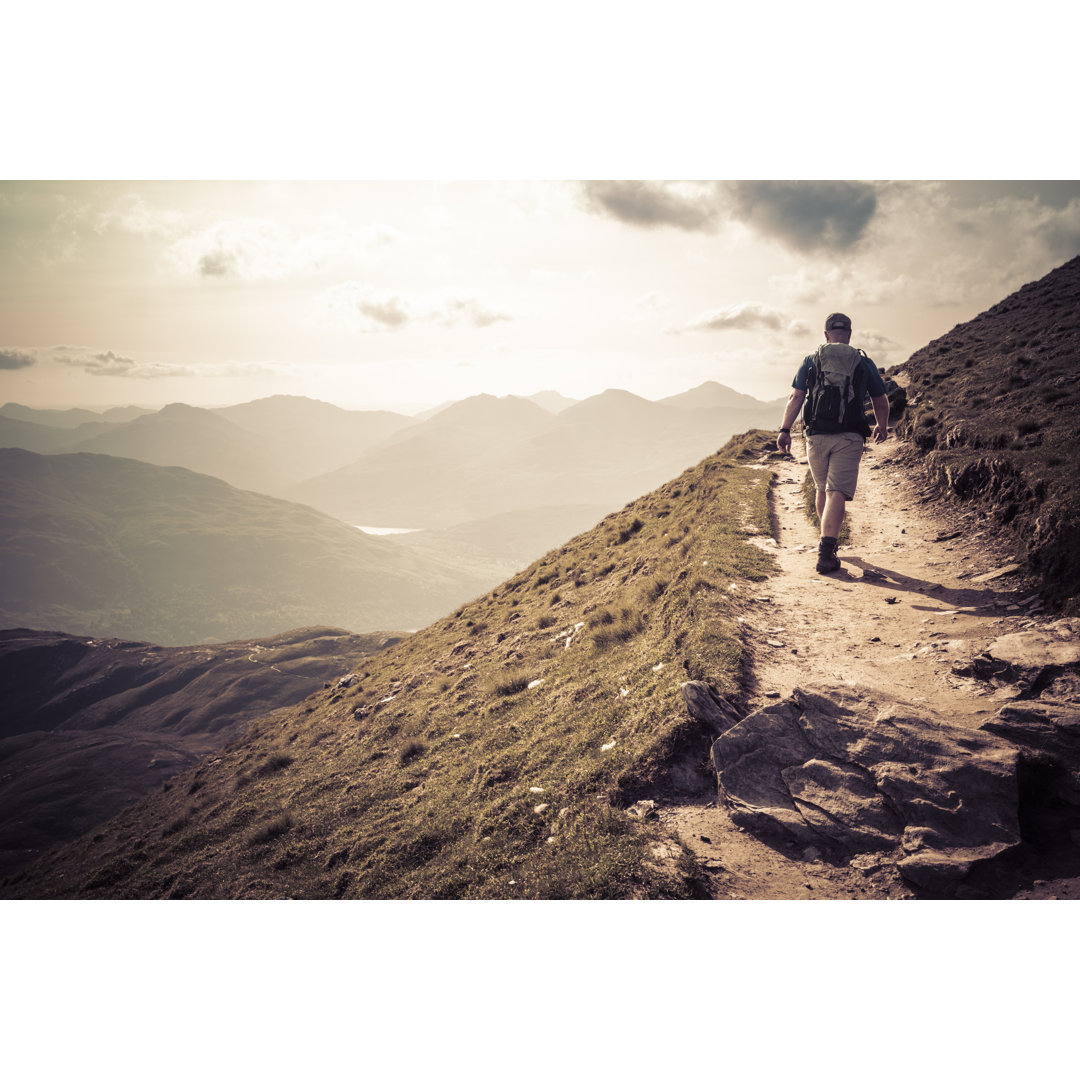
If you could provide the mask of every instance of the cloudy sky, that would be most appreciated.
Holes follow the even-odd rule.
[[[712,380],[768,400],[784,395],[797,360],[820,339],[824,315],[839,308],[852,315],[858,343],[881,365],[896,364],[927,342],[1080,252],[1080,182],[634,181],[182,182],[0,182],[0,399],[40,407],[233,403],[279,393],[306,395],[354,408],[423,406],[480,392],[527,394],[552,388],[577,399],[616,385],[652,399]]]
[[[655,399],[712,379],[768,400],[785,394],[797,362],[820,338],[824,315],[841,308],[853,317],[856,342],[887,366],[1080,252],[1080,181],[923,181],[915,177],[1080,177],[1071,130],[1073,35],[1054,31],[1061,7],[1031,0],[1020,23],[917,0],[887,23],[855,1],[720,9],[674,0],[659,10],[588,0],[550,0],[541,11],[484,0],[368,6],[353,19],[331,0],[309,0],[302,15],[233,0],[192,0],[181,19],[160,19],[126,0],[36,6],[12,12],[9,84],[34,88],[7,112],[0,161],[0,399],[38,407],[235,403],[277,393],[305,395],[356,408],[418,408],[480,392],[528,394],[552,388],[576,399],[615,386]],[[811,57],[828,57],[850,80],[808,77]],[[933,62],[933,79],[917,76],[917,57]]]

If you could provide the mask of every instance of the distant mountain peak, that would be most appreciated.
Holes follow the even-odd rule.
[[[550,412],[557,415],[566,409],[578,403],[577,399],[569,398],[555,390],[546,390],[526,396],[529,400]]]
[[[466,398],[451,405],[436,414],[427,422],[436,425],[463,423],[504,423],[535,422],[546,419],[550,421],[550,413],[539,405],[525,398],[510,395],[499,397],[485,393]]]
[[[750,395],[744,394],[714,380],[707,380],[699,385],[682,393],[661,399],[658,403],[684,409],[699,408],[719,408],[760,407],[767,403]]]

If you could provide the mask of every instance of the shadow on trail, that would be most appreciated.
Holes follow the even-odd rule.
[[[964,614],[981,617],[999,618],[1002,610],[994,608],[995,602],[1010,599],[1012,595],[991,589],[959,588],[947,588],[940,583],[908,576],[897,571],[873,564],[861,557],[845,556],[843,562],[854,566],[862,571],[862,576],[858,577],[842,571],[834,576],[842,576],[852,582],[892,590],[925,594],[951,608],[964,608]],[[914,609],[942,614],[943,610],[937,606],[913,604]]]

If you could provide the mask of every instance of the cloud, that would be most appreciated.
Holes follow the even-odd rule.
[[[867,247],[873,258],[864,261],[860,274],[883,281],[891,279],[903,288],[901,300],[930,307],[961,306],[973,315],[1028,282],[1035,280],[1080,251],[1080,199],[1051,206],[1034,197],[1000,196],[981,198],[957,197],[948,183],[894,182],[879,187],[879,209],[867,234]]]
[[[141,362],[128,357],[121,356],[111,351],[93,353],[88,351],[81,351],[75,355],[58,355],[56,359],[62,364],[79,368],[89,375],[100,376],[152,378],[193,375],[192,369],[179,365]]]
[[[796,251],[811,252],[829,249],[844,251],[858,243],[878,208],[878,198],[873,184],[853,181],[733,181],[727,185],[735,216],[763,234],[774,238]]]
[[[644,228],[654,228],[668,226],[690,231],[714,232],[718,226],[721,209],[715,185],[686,182],[670,182],[613,180],[609,181],[583,181],[580,188],[585,208],[592,213],[613,218],[626,224]]]
[[[858,243],[877,210],[877,190],[872,183],[852,181],[772,181],[672,182],[617,180],[583,182],[579,189],[583,206],[590,212],[642,228],[675,227],[686,231],[714,233],[728,220],[739,220],[760,234],[774,238],[796,252],[813,252],[830,249],[844,251]]]
[[[404,295],[378,289],[356,282],[346,282],[323,291],[316,301],[316,311],[323,316],[322,321],[338,328],[365,333],[383,332],[402,329],[415,318],[412,299]]]
[[[740,304],[709,310],[699,315],[683,328],[683,332],[769,329],[770,330],[783,330],[790,321],[780,311],[762,304],[745,302]]]
[[[667,316],[670,306],[667,300],[655,291],[649,291],[634,300],[632,304],[634,313],[631,317],[634,322],[639,323],[649,322]]]
[[[328,271],[335,266],[361,259],[400,240],[401,233],[389,226],[379,224],[360,229],[345,228],[340,222],[331,222],[312,230],[294,231],[268,219],[256,218],[240,218],[219,221],[175,239],[166,252],[167,259],[183,275],[205,278],[231,278],[243,280],[273,280]]]
[[[364,333],[371,333],[401,330],[411,325],[428,323],[448,328],[462,327],[485,328],[498,322],[511,320],[512,316],[491,306],[476,296],[457,294],[443,296],[432,300],[424,300],[409,294],[382,290],[357,282],[346,282],[324,291],[315,301],[314,312],[316,320],[332,327]]]
[[[821,305],[831,310],[863,304],[879,304],[891,302],[903,295],[911,284],[904,272],[891,276],[863,261],[857,265],[852,264],[823,266],[814,264],[805,265],[790,273],[771,276],[768,287],[788,303],[799,305]],[[828,312],[822,311],[822,321]]]
[[[1066,261],[1080,252],[1080,199],[1074,199],[1066,207],[1059,209],[1049,208],[1034,226],[1036,234],[1043,242],[1047,249],[1057,260]]]
[[[210,221],[207,216],[150,206],[140,194],[129,194],[118,199],[112,207],[98,214],[93,227],[100,233],[113,229],[168,242],[164,256],[170,265],[186,277],[272,280],[327,271],[342,264],[370,258],[374,253],[403,239],[400,231],[384,223],[357,228],[330,214],[303,228],[292,228],[264,217],[231,217]]]
[[[16,370],[32,366],[37,361],[33,355],[14,349],[0,349],[0,370]]]
[[[475,297],[467,296],[450,296],[437,303],[428,313],[427,318],[439,325],[449,327],[464,325],[479,328],[486,327],[500,321],[508,321],[512,318],[507,314],[490,307]]]
[[[902,359],[906,359],[906,355],[900,358],[899,353],[908,351],[902,345],[883,333],[874,330],[856,331],[853,334],[852,344],[864,350],[875,362],[879,366],[888,366]]]
[[[142,197],[136,194],[128,194],[120,199],[115,206],[99,214],[94,227],[99,234],[113,227],[138,235],[154,237],[167,237],[174,236],[185,227],[186,216],[177,210],[150,208]]]

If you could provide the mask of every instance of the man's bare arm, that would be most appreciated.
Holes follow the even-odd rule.
[[[873,433],[874,440],[879,443],[884,442],[888,436],[888,422],[890,411],[889,401],[886,395],[872,397],[871,400],[877,425]]]
[[[806,395],[806,391],[793,388],[789,397],[781,424],[781,429],[790,429],[798,416]],[[783,452],[789,452],[791,444],[791,439],[788,431],[781,430],[777,439],[777,448]]]

